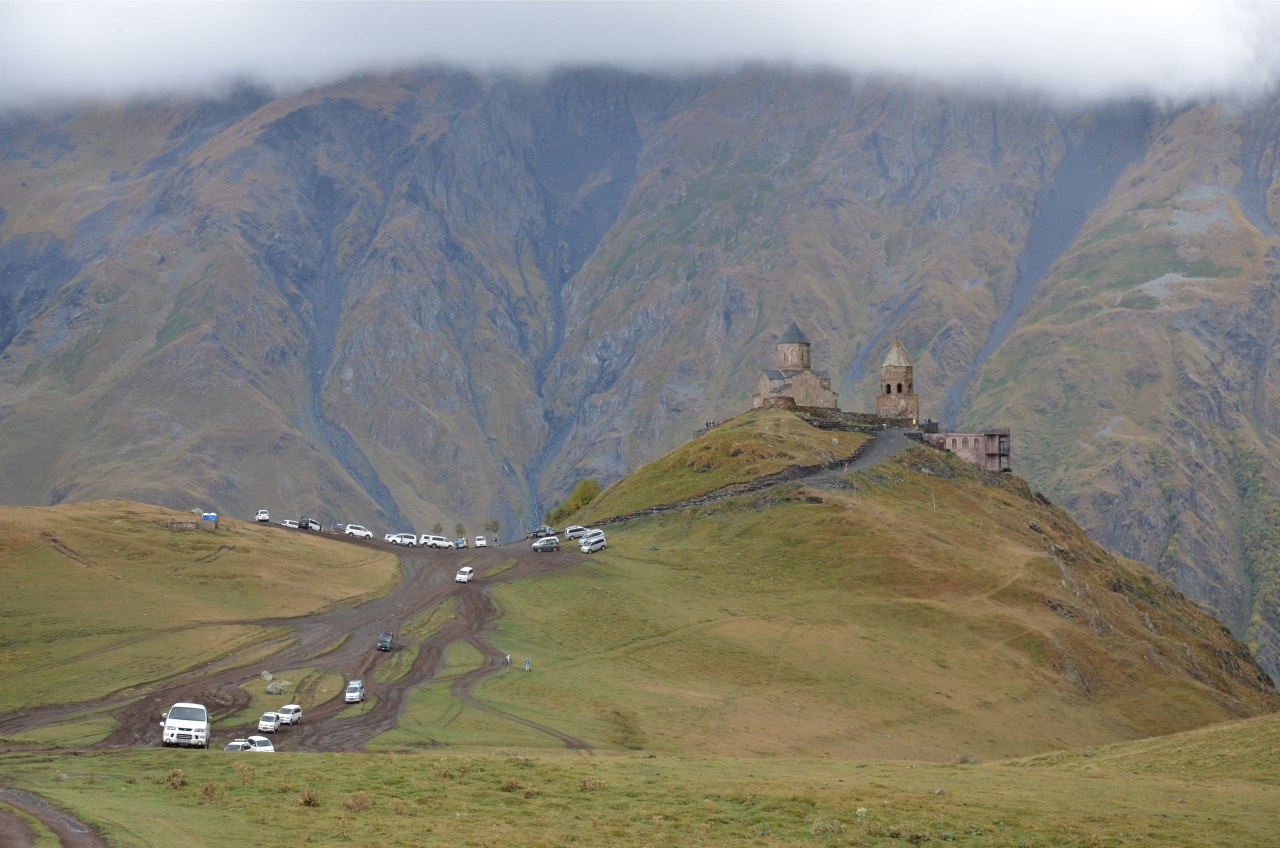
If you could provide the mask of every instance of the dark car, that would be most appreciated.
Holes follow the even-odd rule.
[[[556,534],[555,529],[546,525],[542,525],[529,532],[526,538],[533,539],[539,539],[552,536]]]
[[[321,532],[322,530],[321,524],[317,521],[306,516],[303,516],[299,519],[298,524],[299,528],[310,530],[317,532]]]
[[[393,633],[390,631],[386,631],[381,634],[377,642],[377,649],[380,651],[391,651],[393,643]]]
[[[558,538],[554,535],[540,538],[531,545],[534,552],[555,551],[560,551],[560,543]]]

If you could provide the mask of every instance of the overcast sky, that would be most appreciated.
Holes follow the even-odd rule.
[[[692,70],[754,60],[834,67],[865,73],[885,72],[954,85],[1009,85],[1078,100],[1142,94],[1169,100],[1223,94],[1253,95],[1269,89],[1280,70],[1280,3],[1207,2],[1200,0],[1081,2],[762,2],[272,2],[69,3],[0,1],[0,105],[27,105],[61,97],[112,97],[173,91],[211,91],[233,79],[253,79],[284,88],[336,79],[355,72],[442,62],[481,70],[541,70],[561,64],[607,63],[633,69]]]

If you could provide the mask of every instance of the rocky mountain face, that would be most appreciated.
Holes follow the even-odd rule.
[[[1110,549],[1152,564],[1254,646],[1273,677],[1280,671],[1279,384],[1276,146],[1280,102],[1188,104],[1172,110],[1137,101],[1082,108],[769,67],[682,78],[580,68],[539,78],[483,77],[444,69],[365,78],[282,97],[246,87],[217,100],[147,101],[7,116],[0,123],[0,501],[33,505],[114,496],[249,515],[260,506],[397,530],[500,524],[504,539],[535,523],[583,477],[608,481],[685,441],[703,423],[748,409],[757,373],[772,362],[774,337],[794,319],[814,343],[815,366],[830,370],[844,409],[872,410],[880,360],[897,337],[913,357],[925,415],[961,428],[1013,427],[1015,471],[1068,509]]]

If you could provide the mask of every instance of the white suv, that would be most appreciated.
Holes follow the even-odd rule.
[[[465,566],[456,573],[455,582],[462,583],[468,583],[472,581],[474,576],[474,569],[470,566]]]
[[[346,535],[361,538],[371,539],[373,536],[372,532],[363,526],[356,524],[347,524],[344,532]]]
[[[397,545],[403,545],[411,547],[416,547],[418,543],[418,537],[410,533],[400,533],[391,535],[387,537],[387,541]]]
[[[454,543],[442,536],[434,535],[423,535],[418,543],[423,546],[440,549],[452,549],[455,547]]]
[[[270,521],[270,515],[268,510],[264,509],[259,509],[256,514],[256,521],[265,523]]]
[[[365,692],[362,681],[357,679],[349,681],[345,690],[344,699],[345,703],[359,703],[365,700]]]

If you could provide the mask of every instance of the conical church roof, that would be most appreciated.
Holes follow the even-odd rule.
[[[913,367],[912,363],[900,339],[896,339],[882,364],[882,367]]]
[[[799,328],[795,322],[793,321],[787,331],[777,339],[777,344],[803,344],[807,345],[811,344],[809,340]]]

